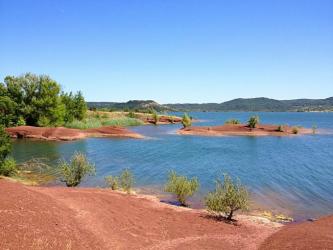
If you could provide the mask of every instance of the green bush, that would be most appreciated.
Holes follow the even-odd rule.
[[[257,124],[259,124],[260,120],[259,121],[259,116],[254,116],[250,117],[250,118],[248,122],[248,126],[251,128],[256,128]]]
[[[216,180],[216,186],[214,192],[209,192],[205,199],[205,204],[209,212],[216,216],[220,218],[225,215],[228,220],[232,220],[233,215],[235,211],[242,210],[247,210],[249,203],[249,197],[247,189],[241,185],[239,179],[236,184],[231,178],[231,177],[226,174],[225,173],[223,182],[219,179]]]
[[[109,175],[111,176],[107,176],[106,175],[105,180],[107,187],[111,188],[113,190],[117,190],[119,187],[119,177],[117,176],[113,176]]]
[[[299,132],[299,131],[298,127],[293,127],[292,130],[293,135],[294,134],[298,134]]]
[[[181,204],[182,206],[186,206],[186,202],[187,198],[193,195],[199,188],[199,182],[197,178],[188,179],[186,176],[182,176],[178,175],[175,171],[171,171],[168,176],[168,180],[165,186],[165,191],[176,195],[177,199]]]
[[[278,132],[284,132],[284,129],[282,125],[279,125],[277,129]]]
[[[72,157],[70,161],[68,162],[64,161],[64,160],[60,163],[58,167],[59,167],[61,175],[61,181],[65,182],[68,187],[73,187],[77,186],[86,175],[94,175],[96,171],[95,166],[88,161],[86,157],[83,153],[76,152]]]
[[[191,117],[189,117],[187,113],[184,113],[182,120],[182,124],[184,128],[187,128],[191,126],[192,125],[192,121]]]
[[[12,176],[16,174],[18,169],[17,168],[15,160],[12,158],[8,158],[4,160],[2,164],[0,164],[0,175],[7,176]]]
[[[225,124],[240,124],[240,121],[237,119],[230,119],[226,121]]]
[[[26,124],[25,120],[21,115],[18,119],[17,124],[15,125],[20,126],[25,126]]]
[[[11,140],[9,136],[2,125],[0,125],[0,165],[2,164],[8,155],[11,151],[12,147]]]
[[[154,112],[152,115],[152,117],[154,125],[158,125],[157,124],[159,120],[159,117],[157,113],[158,112]]]
[[[130,193],[131,190],[133,186],[134,182],[134,177],[130,170],[128,169],[124,169],[126,170],[123,170],[119,178],[120,180],[120,185],[122,189],[128,193]]]

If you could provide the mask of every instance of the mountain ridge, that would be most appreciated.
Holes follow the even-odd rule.
[[[228,101],[220,103],[184,103],[164,104],[160,104],[152,100],[131,100],[127,102],[87,102],[89,108],[121,110],[142,110],[153,109],[159,112],[174,111],[215,111],[226,112],[230,111],[239,112],[248,112],[252,111],[259,112],[300,112],[323,111],[333,111],[333,97],[329,97],[324,99],[308,99],[304,98],[300,99],[282,100],[278,100],[265,97],[258,97],[254,98],[238,98]]]

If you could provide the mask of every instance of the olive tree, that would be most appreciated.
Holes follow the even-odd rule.
[[[239,210],[247,210],[249,203],[249,195],[246,187],[242,185],[238,179],[235,183],[230,176],[224,173],[224,180],[223,182],[219,179],[216,180],[216,186],[214,192],[209,192],[205,199],[205,204],[208,211],[218,217],[222,217],[225,215],[228,220],[232,220],[234,213]]]
[[[251,128],[256,128],[257,124],[259,124],[260,120],[259,121],[259,116],[254,116],[250,117],[250,118],[248,122],[248,126]]]
[[[168,180],[165,186],[165,191],[171,193],[175,194],[178,200],[182,206],[187,206],[186,202],[187,198],[193,195],[199,188],[199,182],[197,178],[188,179],[186,176],[176,175],[178,174],[174,171],[170,171],[168,176]]]
[[[58,167],[59,167],[61,176],[61,181],[65,182],[68,187],[74,187],[80,184],[81,180],[87,175],[95,175],[96,170],[94,165],[92,164],[88,161],[86,156],[82,153],[76,152],[71,158],[69,162],[68,162],[64,160],[60,163]]]

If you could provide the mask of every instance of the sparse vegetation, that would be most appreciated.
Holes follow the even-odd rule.
[[[129,169],[124,169],[126,170],[123,170],[119,178],[120,180],[120,185],[122,189],[128,193],[130,193],[132,188],[134,184],[134,177],[132,173]]]
[[[110,189],[115,190],[119,189],[119,177],[117,176],[113,176],[109,175],[111,176],[107,176],[106,175],[105,180],[107,187],[112,188]]]
[[[299,128],[297,127],[292,127],[292,133],[294,134],[298,134],[299,132]]]
[[[205,198],[205,203],[207,208],[209,212],[218,217],[226,216],[227,220],[232,220],[234,213],[239,210],[244,210],[248,209],[249,197],[247,189],[242,185],[239,180],[237,182],[233,182],[232,178],[228,175],[224,173],[224,180],[223,182],[219,179],[216,180],[216,186],[214,191],[209,193]]]
[[[153,111],[152,116],[153,121],[154,125],[157,125],[158,121],[159,121],[159,117],[156,111]]]
[[[80,184],[81,180],[87,175],[94,175],[96,170],[94,165],[92,164],[88,161],[86,156],[82,153],[76,152],[72,157],[69,162],[68,162],[64,160],[60,163],[58,167],[59,167],[61,176],[61,181],[65,182],[68,187],[74,187]]]
[[[190,116],[189,117],[187,113],[184,113],[184,115],[182,119],[182,124],[184,128],[187,128],[191,126],[192,124],[192,120]]]
[[[168,176],[168,180],[165,186],[165,191],[171,193],[175,194],[178,200],[182,206],[187,206],[186,202],[187,198],[193,195],[199,188],[199,182],[197,178],[188,179],[186,176],[177,175],[176,171],[171,171]]]
[[[14,159],[10,157],[8,158],[6,158],[0,165],[0,175],[10,177],[10,176],[14,176],[17,172],[18,171],[16,163]]]
[[[284,130],[283,125],[279,125],[277,129],[278,132],[284,132]]]
[[[240,124],[240,121],[237,119],[230,119],[226,121],[225,120],[225,124],[232,124],[237,125],[235,124]]]
[[[248,122],[248,126],[253,129],[254,128],[256,128],[260,121],[259,118],[259,116],[254,116],[250,117],[250,118]]]
[[[137,126],[142,125],[144,124],[142,120],[136,118],[132,118],[127,116],[123,114],[119,114],[118,116],[109,117],[107,114],[103,113],[96,112],[92,112],[88,114],[88,117],[82,120],[74,120],[71,122],[65,124],[66,127],[70,128],[83,129],[96,128],[104,126],[123,126],[121,127],[130,126]]]

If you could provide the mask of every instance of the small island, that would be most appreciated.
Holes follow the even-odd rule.
[[[263,124],[259,124],[259,116],[252,116],[246,124],[241,124],[240,121],[233,119],[226,121],[225,125],[215,126],[185,126],[176,133],[183,135],[188,135],[211,136],[292,136],[297,135],[312,134],[316,133],[316,128],[309,129],[297,126],[279,125]]]

